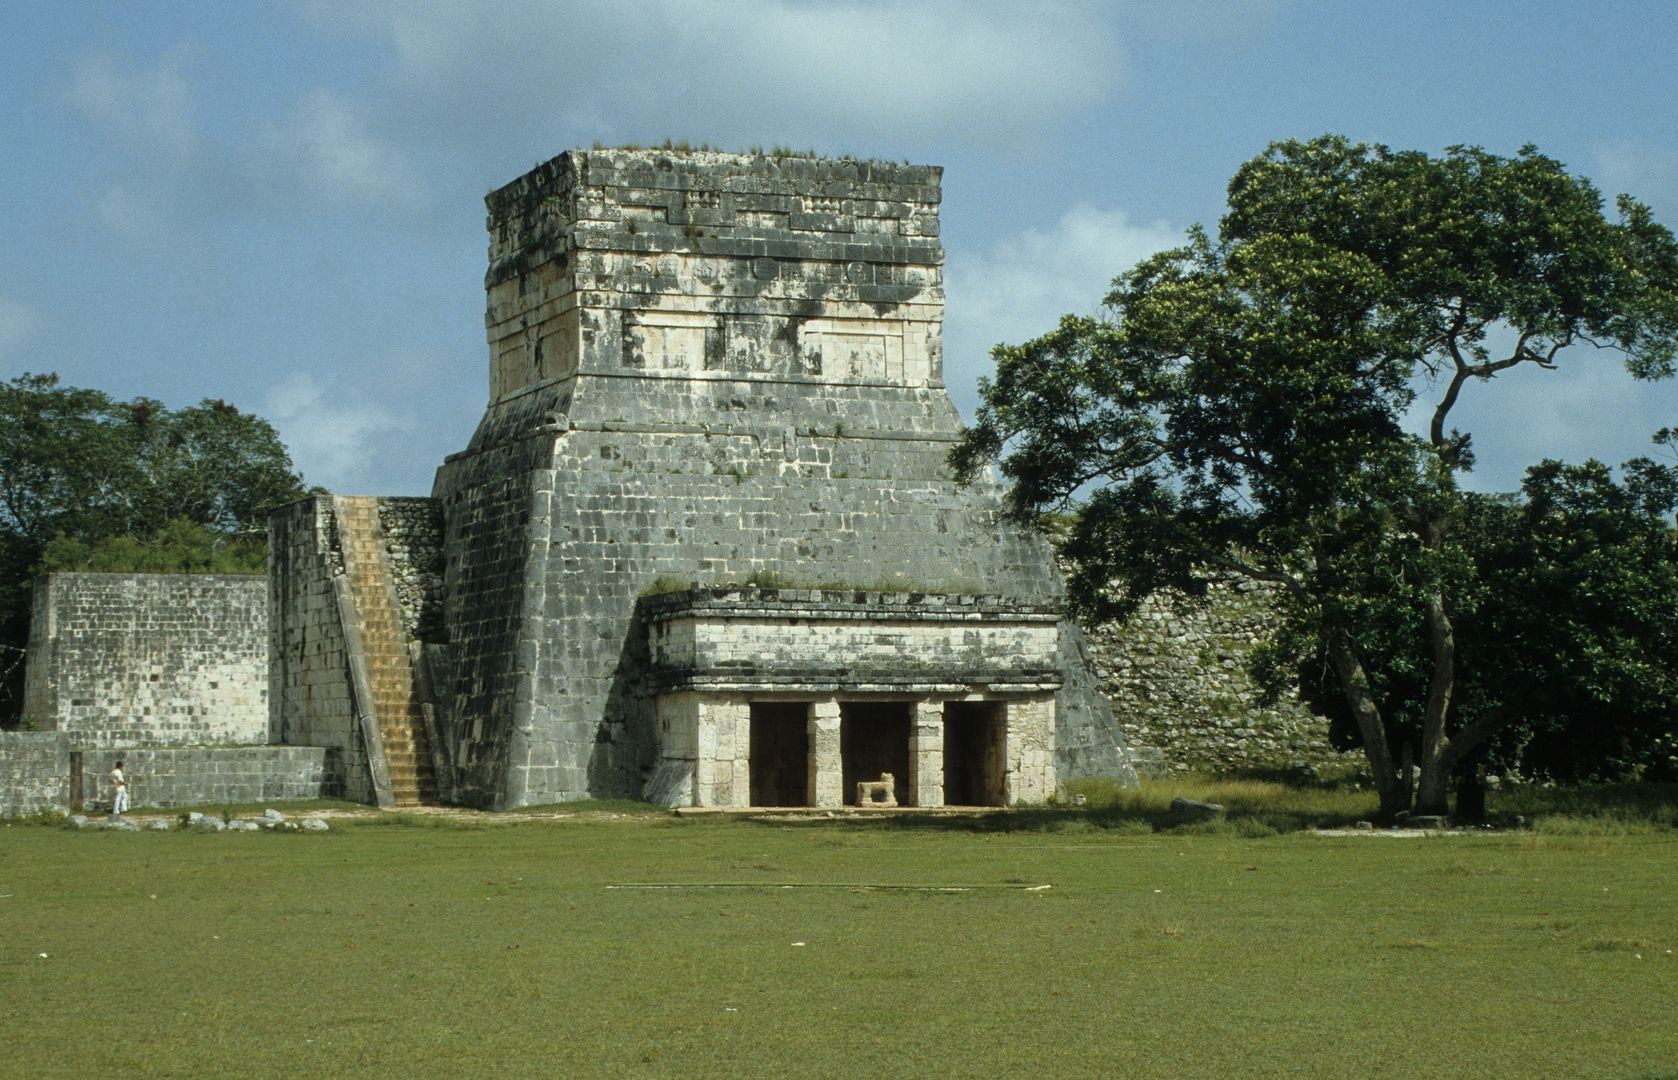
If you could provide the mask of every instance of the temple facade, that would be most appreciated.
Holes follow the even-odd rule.
[[[962,427],[941,380],[940,169],[876,162],[608,149],[565,153],[489,196],[488,405],[470,444],[442,464],[430,500],[314,498],[275,513],[272,541],[271,736],[277,741],[337,746],[366,800],[392,804],[438,800],[493,809],[582,798],[633,797],[694,806],[1001,805],[1045,799],[1073,776],[1132,776],[1109,706],[1090,678],[1079,629],[1061,616],[1062,586],[1046,541],[1005,518],[995,484],[955,485],[945,460]]]

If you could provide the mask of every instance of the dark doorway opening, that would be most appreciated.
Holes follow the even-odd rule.
[[[841,780],[845,805],[857,805],[857,783],[879,781],[885,772],[893,775],[893,793],[898,805],[912,805],[910,782],[910,747],[912,702],[840,702]]]
[[[807,806],[809,801],[808,705],[804,703],[751,703],[750,708],[750,801],[752,806]]]
[[[1003,702],[947,702],[944,707],[944,795],[946,806],[1001,806],[1006,804],[1004,745],[1005,741],[1005,712]]]

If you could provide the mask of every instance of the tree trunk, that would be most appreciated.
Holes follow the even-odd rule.
[[[1446,726],[1454,690],[1454,670],[1455,654],[1454,627],[1445,611],[1442,593],[1437,589],[1428,597],[1426,619],[1433,650],[1434,665],[1424,717],[1415,813],[1423,815],[1447,815],[1450,770],[1456,758]]]
[[[1358,727],[1380,801],[1380,814],[1383,820],[1392,820],[1400,811],[1408,809],[1408,800],[1396,773],[1389,753],[1384,725],[1378,707],[1370,694],[1367,674],[1351,646],[1348,634],[1341,629],[1327,634],[1328,653],[1340,680]]]

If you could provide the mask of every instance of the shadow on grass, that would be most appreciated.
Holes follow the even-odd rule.
[[[801,818],[767,814],[747,819],[793,827],[992,833],[1101,833],[1109,835],[1200,835],[1257,838],[1322,829],[1345,829],[1375,818],[1378,806],[1374,794],[1338,781],[1322,784],[1285,784],[1269,778],[1190,775],[1144,781],[1137,787],[1124,788],[1107,781],[1082,781],[1069,785],[1069,795],[1084,795],[1084,805],[1061,804],[963,812]],[[1528,829],[1537,834],[1600,836],[1669,831],[1678,828],[1678,784],[1612,784],[1558,788],[1527,786],[1490,793],[1485,824],[1494,829]],[[1174,809],[1170,803],[1179,796],[1225,807],[1223,813],[1209,819],[1200,812]]]

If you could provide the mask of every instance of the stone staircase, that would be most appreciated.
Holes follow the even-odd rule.
[[[437,805],[438,793],[434,765],[415,673],[386,564],[376,500],[370,497],[339,497],[335,499],[338,532],[347,580],[356,611],[365,662],[372,686],[371,712],[376,721],[388,770],[391,797],[396,806]]]

